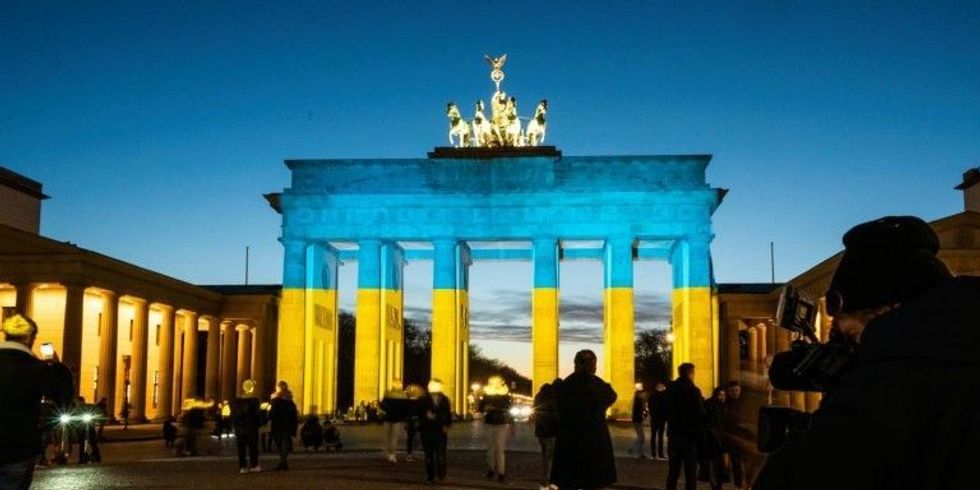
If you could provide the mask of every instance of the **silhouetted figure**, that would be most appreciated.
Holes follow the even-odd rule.
[[[437,479],[443,482],[447,473],[447,462],[446,458],[448,429],[452,422],[452,416],[449,398],[442,393],[442,385],[440,380],[434,378],[429,384],[427,394],[420,399],[418,407],[420,418],[420,428],[425,456],[426,482],[432,483]]]
[[[486,455],[487,469],[486,477],[490,479],[497,478],[499,482],[504,482],[506,477],[505,453],[508,436],[511,430],[511,417],[509,412],[511,405],[509,390],[503,378],[499,376],[491,376],[484,390],[484,394],[478,405],[478,410],[484,414],[484,420],[487,443]]]
[[[725,482],[729,481],[729,473],[725,462],[727,455],[721,441],[722,426],[725,415],[727,394],[724,388],[718,387],[713,390],[711,398],[704,402],[707,429],[698,453],[700,466],[698,480],[708,482],[712,490],[720,490]]]
[[[201,433],[205,428],[206,417],[204,408],[198,400],[190,399],[188,402],[188,407],[183,415],[182,424],[185,430],[183,448],[182,454],[190,456],[198,456],[198,441]]]
[[[408,398],[406,406],[406,414],[405,427],[407,440],[406,441],[406,450],[407,454],[405,460],[409,462],[414,461],[414,456],[415,440],[419,431],[420,421],[420,416],[418,410],[419,399],[424,395],[424,391],[419,385],[409,385],[406,389],[406,394]]]
[[[242,387],[243,395],[235,400],[232,410],[232,415],[237,447],[239,468],[240,473],[255,472],[261,471],[258,459],[258,438],[259,428],[262,423],[260,411],[260,404],[254,393],[254,382],[250,379],[244,381]]]
[[[123,403],[120,414],[122,419],[123,425],[123,429],[126,430],[128,429],[130,413],[130,404],[128,399],[124,398]],[[124,389],[124,393],[128,391],[129,385],[128,380]]]
[[[292,450],[293,445],[292,438],[296,435],[298,423],[298,412],[290,391],[272,399],[270,403],[269,417],[271,437],[276,441],[279,458],[279,462],[276,469],[282,471],[288,470],[288,455]]]
[[[690,363],[684,363],[679,366],[679,377],[668,385],[666,399],[667,409],[668,469],[666,490],[675,490],[682,466],[685,474],[685,490],[696,490],[697,480],[698,447],[702,442],[707,426],[706,415],[700,390],[694,383],[695,366]]]
[[[18,314],[4,320],[2,326],[6,341],[0,342],[0,484],[9,488],[25,489],[30,487],[36,460],[42,452],[42,436],[40,422],[42,399],[50,401],[53,407],[65,407],[71,400],[73,389],[71,374],[67,367],[57,361],[57,356],[45,361],[35,357],[31,350],[37,335],[37,325],[32,319]]]
[[[666,385],[662,382],[658,381],[650,394],[647,401],[651,428],[651,455],[657,459],[666,460],[666,455],[664,442],[667,416],[665,398],[666,400]]]
[[[730,381],[725,386],[726,397],[724,415],[722,419],[722,443],[724,451],[728,454],[730,461],[730,470],[732,482],[735,488],[748,488],[748,483],[745,472],[745,456],[742,446],[735,441],[755,441],[755,433],[751,430],[744,427],[741,410],[742,398],[742,387],[738,381]]]
[[[542,468],[541,489],[551,487],[551,475],[554,458],[555,445],[559,427],[559,417],[557,406],[557,387],[561,384],[561,379],[556,379],[550,384],[544,384],[534,398],[534,409],[533,414],[535,425],[535,435],[539,442],[542,459]]]
[[[832,381],[812,417],[808,432],[790,440],[770,455],[753,488],[759,490],[782,489],[961,489],[977,487],[977,463],[980,459],[980,334],[977,321],[980,307],[980,277],[954,277],[937,256],[941,242],[931,225],[915,217],[887,217],[853,227],[843,238],[845,248],[826,295],[827,313],[834,318],[830,338],[857,348],[853,364]],[[960,239],[951,234],[943,239],[954,245]],[[959,251],[951,250],[949,256],[952,261]]]
[[[332,420],[328,419],[324,422],[323,433],[323,442],[326,449],[342,450],[343,446],[341,438],[341,433]]]
[[[311,448],[317,452],[323,445],[324,439],[323,428],[319,420],[318,416],[312,414],[307,416],[305,422],[300,430],[301,442],[303,446],[307,451]]]
[[[560,420],[555,452],[555,459],[551,477],[552,482],[561,488],[594,489],[606,487],[616,482],[617,476],[610,436],[605,417],[607,409],[615,402],[617,395],[611,386],[595,375],[596,369],[596,356],[590,349],[577,352],[574,361],[576,371],[563,380],[557,389],[558,409]]]
[[[646,399],[646,395],[641,384],[638,384],[634,393],[631,410],[631,421],[636,435],[633,443],[628,450],[628,454],[635,454],[641,458],[645,458],[646,445],[645,436],[645,421],[647,413]]]
[[[178,432],[176,427],[173,422],[174,422],[173,417],[168,417],[163,423],[162,427],[162,431],[165,442],[166,447],[174,447]]]
[[[404,423],[407,415],[408,403],[407,396],[402,388],[401,380],[393,380],[392,386],[386,393],[380,404],[380,408],[384,414],[384,418],[385,442],[383,450],[383,455],[390,463],[396,463],[397,459],[396,455],[398,436],[404,429]]]
[[[106,397],[102,397],[97,403],[96,405],[98,416],[98,437],[100,441],[103,436],[104,428],[109,419],[110,414],[108,408],[107,401]]]

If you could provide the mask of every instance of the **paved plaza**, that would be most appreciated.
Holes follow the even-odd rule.
[[[276,461],[274,454],[262,454],[261,462],[266,471],[256,474],[238,475],[234,441],[211,440],[205,447],[206,455],[194,458],[178,458],[157,439],[146,440],[155,427],[137,426],[124,433],[118,428],[110,429],[109,438],[115,440],[102,445],[104,463],[100,465],[74,465],[38,470],[33,489],[170,488],[311,488],[380,489],[423,488],[424,468],[420,457],[413,462],[387,463],[380,458],[382,431],[380,425],[342,426],[345,449],[341,452],[306,453],[300,450],[291,457],[291,470],[285,473],[271,471]],[[540,462],[532,425],[518,423],[508,446],[508,482],[502,484],[484,479],[482,424],[474,422],[454,424],[450,434],[449,475],[442,488],[486,489],[501,488],[537,488]],[[620,481],[612,488],[627,489],[662,489],[666,472],[666,462],[628,457],[626,450],[632,440],[632,428],[618,425],[611,427]],[[122,440],[121,435],[134,440]]]

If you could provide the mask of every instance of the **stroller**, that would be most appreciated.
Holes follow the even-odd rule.
[[[334,449],[335,451],[339,451],[343,449],[343,446],[339,429],[334,425],[332,420],[327,419],[323,429],[323,441],[325,449]]]

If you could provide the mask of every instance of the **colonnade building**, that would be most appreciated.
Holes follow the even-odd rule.
[[[234,399],[243,379],[253,378],[263,394],[274,386],[279,286],[196,286],[71,244],[40,236],[40,203],[45,197],[40,184],[6,169],[0,168],[0,297],[3,317],[19,311],[33,317],[39,328],[35,349],[49,341],[74,375],[77,393],[92,404],[105,397],[112,416],[120,417],[124,403],[128,403],[130,421],[160,420],[180,412],[182,400],[189,398]]]

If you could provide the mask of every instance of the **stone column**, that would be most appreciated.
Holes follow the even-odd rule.
[[[618,418],[629,417],[632,409],[632,394],[635,390],[634,341],[635,318],[633,286],[633,237],[607,238],[604,249],[604,328],[605,376],[619,396],[613,406],[611,415]]]
[[[690,362],[696,365],[696,383],[703,393],[709,393],[718,383],[718,365],[715,346],[717,344],[718,334],[714,317],[714,302],[712,298],[712,278],[710,248],[710,241],[708,237],[697,236],[675,243],[671,256],[671,263],[673,271],[673,290],[672,294],[673,316],[673,331],[675,338],[673,349],[673,366],[675,374],[680,363]]]
[[[131,405],[130,422],[138,423],[146,420],[145,411],[146,399],[148,340],[149,306],[147,301],[142,299],[133,299],[134,314],[130,382],[131,395],[130,399]]]
[[[194,312],[187,312],[185,316],[183,353],[182,368],[182,384],[181,393],[182,399],[186,399],[199,396],[197,389],[197,346],[198,314]]]
[[[168,305],[158,305],[161,311],[160,334],[160,342],[158,352],[158,401],[155,421],[161,422],[173,413],[173,378],[174,344],[174,331],[175,309]]]
[[[236,377],[237,355],[236,350],[237,336],[234,322],[226,321],[221,323],[223,342],[222,353],[221,400],[233,400],[236,396]]]
[[[756,354],[757,359],[764,364],[768,356],[767,335],[767,328],[765,324],[760,322],[756,326],[755,328],[758,332],[758,348]]]
[[[33,299],[34,283],[22,282],[15,284],[16,294],[16,299],[15,308],[18,313],[29,317],[33,317]]]
[[[174,320],[173,366],[172,379],[172,410],[171,415],[179,415],[182,409],[183,401],[184,397],[182,392],[183,372],[183,356],[184,338],[183,336],[184,326],[180,324],[184,321],[182,313],[179,317],[175,315]]]
[[[306,337],[307,323],[306,290],[307,272],[307,252],[308,244],[302,240],[282,239],[284,249],[283,286],[279,312],[278,340],[277,344],[276,371],[279,378],[287,382],[294,391],[295,401],[298,407],[303,407],[305,402],[302,398],[304,392],[299,388],[305,386],[305,380],[307,341]],[[234,393],[239,389],[236,385]]]
[[[382,393],[381,381],[384,363],[382,346],[383,338],[382,332],[381,247],[381,240],[364,240],[359,242],[358,263],[358,286],[356,306],[357,325],[355,335],[355,346],[354,403],[377,401]]]
[[[557,240],[552,238],[536,239],[533,244],[533,280],[532,307],[532,358],[533,366],[532,370],[533,392],[536,394],[542,385],[551,382],[558,376],[559,312],[559,264]]]
[[[726,373],[727,377],[726,381],[738,381],[742,379],[741,370],[740,343],[739,338],[741,320],[728,318],[726,327],[727,335],[723,345],[726,349]]]
[[[100,326],[99,373],[99,378],[96,397],[96,402],[102,398],[106,398],[107,417],[114,420],[116,399],[118,320],[118,297],[114,291],[103,291],[104,303],[102,321]]]
[[[81,350],[84,316],[84,301],[85,287],[78,284],[65,284],[66,298],[64,316],[62,346],[60,354],[61,361],[71,370],[73,380],[74,394],[78,393],[81,374]]]
[[[264,323],[260,321],[256,321],[252,334],[252,348],[251,377],[256,385],[256,391],[260,397],[268,396],[269,392],[265,382],[265,337],[265,327]]]
[[[758,356],[759,346],[759,333],[758,329],[754,327],[747,328],[748,344],[747,348],[749,361],[753,363],[753,365],[760,360]]]
[[[207,347],[206,356],[205,389],[205,399],[219,400],[220,390],[219,379],[220,381],[220,327],[216,318],[212,317],[207,317],[208,325]]]
[[[458,414],[466,413],[466,397],[468,389],[468,357],[467,353],[468,333],[468,252],[466,246],[454,239],[434,240],[434,258],[432,308],[432,346],[431,369],[432,377],[442,380],[444,390],[452,403],[454,412]]]
[[[241,326],[238,330],[237,363],[236,380],[236,393],[240,393],[243,382],[250,377],[249,369],[251,349],[249,335],[249,327]]]

